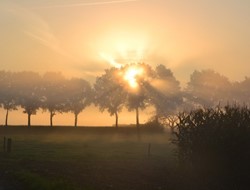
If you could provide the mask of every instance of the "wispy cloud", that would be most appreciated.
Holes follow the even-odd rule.
[[[139,0],[115,0],[111,1],[104,1],[88,2],[71,3],[65,4],[60,4],[48,5],[36,7],[34,7],[34,9],[49,8],[61,8],[65,7],[65,8],[69,7],[73,7],[88,6],[96,6],[100,5],[115,4],[125,3],[134,2],[141,1]]]
[[[28,31],[24,30],[23,32],[27,35],[35,40],[41,44],[45,46],[62,55],[66,55],[64,51],[60,48],[55,40],[55,38],[49,33],[44,32],[40,31],[40,34],[37,34],[31,31]]]
[[[27,43],[28,42],[32,40],[39,44],[40,44],[62,56],[65,58],[70,59],[68,60],[76,61],[77,57],[73,56],[68,52],[65,49],[61,44],[59,39],[56,36],[48,23],[33,11],[30,10],[25,7],[15,3],[0,2],[0,13],[1,13],[7,18],[14,18],[15,22],[11,23],[14,27],[15,25],[17,30],[14,32],[18,35],[20,33],[25,35],[29,37],[29,39],[27,39]],[[0,26],[1,28],[1,24],[0,22]]]

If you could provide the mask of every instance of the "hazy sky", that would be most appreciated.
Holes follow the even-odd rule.
[[[93,81],[96,75],[100,75],[104,69],[109,67],[113,59],[117,62],[143,61],[153,66],[163,64],[172,69],[179,80],[186,82],[194,69],[204,69],[211,68],[235,80],[242,80],[246,75],[250,76],[250,71],[249,67],[250,59],[250,0],[184,0],[180,1],[174,0],[35,0],[0,0],[0,69],[12,70],[57,71],[61,71],[68,76],[76,75]]]
[[[172,70],[177,78],[184,86],[194,69],[213,69],[228,77],[232,80],[242,80],[246,76],[250,76],[250,0],[244,0],[114,0],[0,0],[0,70],[9,70],[14,71],[31,70],[43,73],[47,71],[60,71],[66,76],[75,76],[82,77],[93,82],[96,76],[102,74],[105,69],[116,63],[128,63],[132,61],[143,61],[153,66],[163,64]],[[82,113],[79,124],[110,124],[114,119],[97,113],[97,108],[89,109],[88,113],[92,111],[94,115],[99,114],[99,123],[92,123],[84,119],[86,111]],[[22,114],[19,118],[14,116],[20,113],[14,112],[10,116],[10,123],[26,123],[26,115]],[[131,112],[130,116],[124,115],[121,119],[121,123],[126,122],[128,117],[135,119]],[[34,117],[35,120],[41,121],[40,115]],[[69,119],[60,119],[60,124]],[[66,118],[61,116],[56,118]]]

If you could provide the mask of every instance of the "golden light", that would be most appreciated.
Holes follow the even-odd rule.
[[[114,66],[116,68],[120,68],[123,66],[121,64],[116,62],[114,58],[112,56],[102,52],[101,51],[100,56],[112,66]]]
[[[121,79],[127,83],[129,88],[134,90],[139,87],[138,81],[140,77],[144,74],[144,68],[139,65],[134,63],[141,63],[144,61],[147,48],[148,40],[148,36],[142,31],[133,31],[127,28],[126,29],[113,32],[109,33],[106,37],[104,37],[98,42],[100,50],[99,55],[103,60],[111,66],[116,68],[119,70],[118,74],[119,79]]]
[[[147,52],[148,42],[149,41],[148,36],[145,32],[141,31],[135,31],[131,29],[127,28],[122,29],[124,30],[120,30],[111,31],[100,39],[98,41],[96,47],[98,47],[97,52],[98,50],[100,58],[113,67],[120,68],[128,64],[134,63],[143,62],[145,58]]]
[[[133,89],[138,87],[138,77],[142,75],[144,71],[142,67],[130,66],[132,67],[130,67],[125,71],[124,76],[124,80],[127,81],[130,87],[133,88]]]

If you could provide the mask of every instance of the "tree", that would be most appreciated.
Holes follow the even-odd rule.
[[[147,83],[146,87],[149,98],[150,104],[154,106],[156,111],[155,118],[156,121],[158,122],[159,117],[164,116],[164,117],[170,114],[176,113],[176,112],[182,103],[182,94],[180,88],[180,84],[174,76],[171,70],[166,68],[164,65],[158,65],[155,70],[155,75],[151,83]]]
[[[227,103],[230,99],[230,92],[232,85],[226,77],[219,74],[212,70],[205,70],[201,71],[194,71],[191,76],[187,87],[186,92],[189,95],[190,101],[194,102],[206,107],[213,106],[224,103]]]
[[[93,97],[92,89],[90,84],[86,80],[77,78],[70,79],[72,80],[67,81],[66,86],[64,93],[67,96],[65,97],[66,101],[65,104],[66,102],[65,108],[66,110],[71,112],[74,113],[75,119],[74,126],[77,127],[78,117],[78,116],[85,108],[91,104]]]
[[[136,114],[136,126],[138,130],[140,124],[139,119],[139,109],[145,109],[149,104],[149,96],[148,96],[146,87],[152,80],[155,76],[154,77],[154,72],[150,66],[146,64],[142,63],[139,63],[135,64],[129,64],[122,68],[122,72],[125,73],[130,70],[132,69],[138,69],[142,71],[137,74],[132,75],[132,79],[135,83],[136,84],[135,88],[127,87],[130,85],[126,84],[126,83],[122,85],[127,89],[127,94],[126,107],[127,107],[129,111],[135,110]]]
[[[63,77],[61,73],[50,72],[46,72],[48,73],[45,73],[42,79],[42,86],[41,90],[42,102],[42,106],[41,104],[42,109],[47,110],[49,111],[50,115],[50,125],[52,128],[53,124],[53,118],[56,114],[56,112],[62,113],[61,112],[63,111],[65,104],[66,99],[65,99],[64,95],[66,79]]]
[[[138,129],[140,125],[139,118],[139,109],[143,110],[144,109],[147,107],[147,103],[145,94],[141,92],[139,92],[135,94],[129,94],[127,100],[127,107],[129,111],[135,110],[136,114],[136,126]]]
[[[121,111],[125,101],[126,97],[126,92],[125,92],[123,87],[121,84],[121,78],[119,75],[119,69],[114,68],[110,68],[112,69],[105,70],[105,74],[104,74],[100,77],[97,78],[95,84],[94,83],[95,100],[95,104],[100,107],[99,108],[101,112],[105,111],[105,110],[109,112],[111,116],[115,115],[115,123],[116,129],[118,126],[119,112]]]
[[[0,104],[6,111],[5,122],[5,126],[8,126],[8,121],[9,111],[18,109],[17,108],[17,98],[15,89],[13,86],[13,77],[14,73],[2,71],[0,71]]]
[[[40,108],[41,104],[41,78],[38,73],[32,72],[20,72],[13,75],[15,76],[14,81],[14,87],[17,91],[18,101],[18,105],[19,105],[24,109],[23,113],[26,113],[28,117],[28,127],[32,126],[31,125],[31,115],[35,115],[38,109]]]
[[[233,83],[232,90],[230,94],[231,94],[231,99],[235,102],[239,104],[244,104],[248,106],[250,105],[250,78],[248,77],[244,77],[246,78],[242,81]]]

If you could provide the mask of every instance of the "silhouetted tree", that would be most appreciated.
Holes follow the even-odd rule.
[[[125,92],[123,87],[120,82],[121,79],[119,75],[119,69],[114,68],[110,68],[112,69],[105,70],[105,74],[104,74],[100,77],[97,78],[95,84],[94,83],[95,97],[95,104],[100,107],[99,108],[102,113],[105,109],[109,112],[111,116],[115,115],[115,123],[116,129],[118,126],[119,113],[122,109],[123,105],[126,100],[126,92]]]
[[[47,73],[45,73],[42,79],[42,89],[41,87],[42,102],[41,106],[43,110],[48,110],[50,114],[50,125],[52,128],[53,124],[53,118],[56,114],[56,112],[57,112],[61,113],[63,110],[65,106],[65,102],[66,100],[64,95],[65,91],[66,80],[62,75],[61,73],[49,72]]]
[[[220,104],[226,104],[230,99],[230,92],[232,85],[228,79],[228,78],[217,73],[212,70],[205,70],[201,71],[195,71],[191,74],[189,83],[185,91],[189,96],[186,96],[194,103],[199,104],[206,107],[213,106]]]
[[[149,102],[149,97],[147,92],[146,85],[150,83],[155,76],[155,74],[151,67],[148,65],[143,63],[139,63],[137,64],[129,64],[122,68],[123,73],[124,72],[131,67],[143,68],[143,72],[142,75],[139,75],[135,77],[135,79],[138,85],[136,88],[127,90],[128,94],[127,92],[126,108],[127,107],[129,111],[135,110],[136,114],[136,125],[138,129],[140,124],[139,119],[139,109],[144,109],[148,106],[150,105]],[[124,85],[125,87],[127,86],[125,85]]]
[[[163,116],[165,117],[169,115],[170,114],[174,114],[181,105],[182,103],[182,94],[180,89],[180,85],[179,81],[177,81],[173,74],[171,70],[166,68],[164,65],[160,65],[156,67],[155,72],[155,76],[153,80],[149,83],[146,86],[150,102],[155,108],[156,109],[155,120],[158,121],[158,118]]]
[[[13,85],[13,77],[14,73],[2,71],[0,71],[0,104],[6,111],[5,122],[5,126],[8,126],[8,119],[9,111],[18,109],[17,108],[17,95],[16,90]]]
[[[233,86],[231,92],[231,99],[236,103],[249,106],[250,104],[250,78],[248,77],[244,77],[246,78],[242,81],[233,83]]]
[[[65,106],[65,110],[69,111],[73,113],[75,117],[74,126],[77,127],[78,117],[78,116],[82,111],[83,110],[92,103],[93,95],[91,85],[86,80],[77,78],[70,79],[72,80],[67,81],[65,91],[63,92],[66,99]]]
[[[31,115],[35,115],[38,109],[40,108],[41,104],[41,78],[39,74],[38,73],[30,72],[20,72],[13,75],[15,76],[14,81],[14,88],[16,88],[18,97],[18,104],[24,109],[23,113],[26,113],[28,116],[28,127],[32,126],[31,125]]]
[[[139,109],[141,109],[142,110],[146,108],[148,104],[147,105],[146,96],[142,93],[139,93],[135,94],[129,94],[127,100],[127,105],[128,111],[130,111],[135,110],[136,114],[136,126],[138,129],[140,125],[139,118]]]

